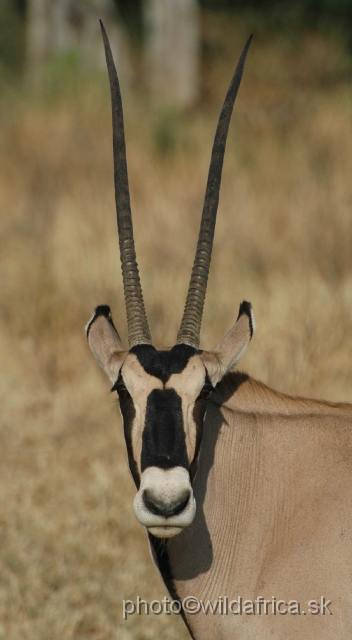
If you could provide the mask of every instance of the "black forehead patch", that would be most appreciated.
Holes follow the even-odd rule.
[[[183,344],[178,344],[168,351],[159,351],[151,345],[137,345],[129,351],[136,355],[140,364],[148,374],[160,379],[165,384],[172,374],[178,374],[182,372],[186,366],[190,358],[199,352],[193,347]]]

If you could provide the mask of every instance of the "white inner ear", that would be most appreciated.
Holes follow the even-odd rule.
[[[226,372],[231,371],[244,354],[247,348],[248,344],[248,341],[247,343],[243,345],[242,349],[233,356],[232,360],[228,363],[226,368]]]
[[[112,383],[116,382],[119,376],[120,370],[123,364],[128,353],[128,351],[121,351],[121,352],[113,354],[108,364],[104,369],[105,372],[109,378]]]
[[[218,343],[214,349],[209,352],[202,352],[201,357],[207,369],[210,378],[214,386],[220,381],[225,374],[232,370],[243,355],[251,339],[255,326],[252,310],[250,317],[246,313],[242,313],[235,324],[225,335],[222,340]]]
[[[214,388],[226,372],[224,370],[220,361],[215,353],[211,352],[203,352],[200,356],[207,371],[209,377]]]
[[[116,382],[121,367],[126,357],[128,352],[123,350],[119,336],[114,326],[105,315],[99,315],[88,323],[88,341],[93,354],[100,364],[111,381]]]

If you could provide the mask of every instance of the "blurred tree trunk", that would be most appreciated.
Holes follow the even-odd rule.
[[[49,28],[50,0],[30,0],[28,4],[27,31],[27,73],[33,83],[39,82],[40,71],[46,59],[48,49],[49,35]]]
[[[69,51],[76,50],[83,64],[93,67],[105,67],[105,60],[98,18],[102,18],[108,33],[117,68],[123,84],[129,84],[130,76],[129,55],[125,35],[116,18],[116,9],[114,0],[82,0],[78,3],[74,0],[28,0],[27,37],[27,77],[30,84],[40,84],[45,63],[50,60],[53,56],[62,55]]]
[[[146,29],[146,61],[148,82],[152,92],[158,99],[167,100],[175,103],[182,107],[191,106],[197,99],[199,92],[199,48],[200,40],[198,0],[144,0],[144,13]]]

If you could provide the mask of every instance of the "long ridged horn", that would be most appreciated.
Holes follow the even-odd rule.
[[[130,202],[128,179],[122,103],[118,78],[108,38],[102,21],[100,21],[110,85],[112,110],[113,145],[115,196],[120,252],[128,329],[128,338],[130,348],[138,344],[151,344],[152,341],[145,310],[135,250]]]
[[[223,162],[229,125],[235,101],[242,78],[247,53],[252,39],[252,34],[245,45],[240,57],[223,105],[216,131],[212,152],[204,203],[195,258],[182,320],[177,339],[178,344],[186,344],[198,349],[199,345],[200,330],[205,297],[211,257],[218,204]]]

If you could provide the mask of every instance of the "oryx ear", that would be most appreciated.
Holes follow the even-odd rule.
[[[128,351],[123,351],[121,341],[113,322],[111,314],[110,307],[106,305],[101,305],[96,308],[93,316],[87,325],[85,330],[89,344],[93,354],[100,364],[111,381],[116,382],[121,367],[127,355]]]
[[[204,351],[200,356],[203,361],[213,385],[214,386],[222,379],[225,374],[231,371],[244,353],[250,341],[255,330],[255,322],[250,302],[243,301],[240,306],[238,318],[235,324],[226,334],[213,350],[209,351]]]

